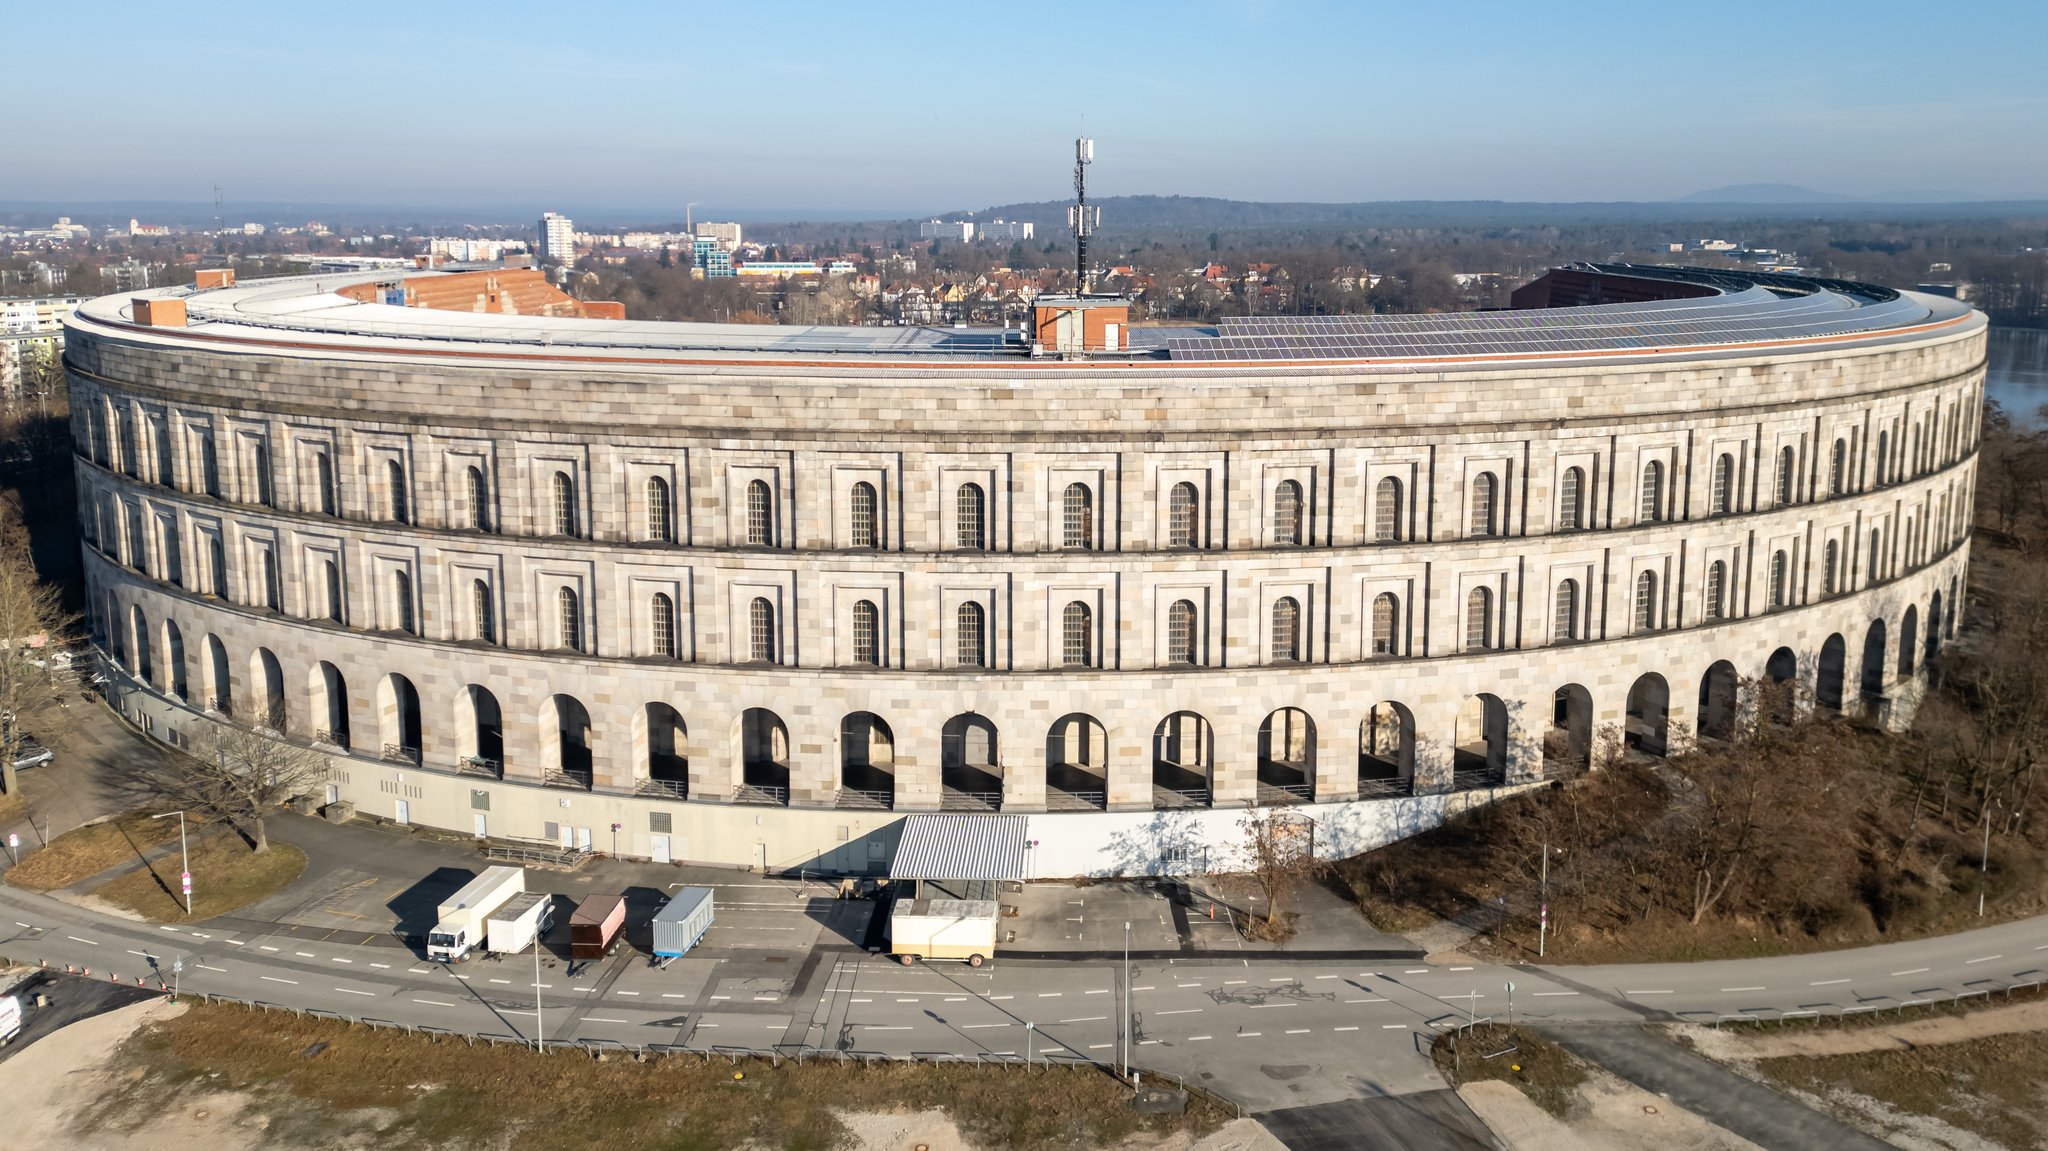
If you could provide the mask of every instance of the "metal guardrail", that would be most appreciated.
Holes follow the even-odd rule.
[[[647,778],[638,781],[636,785],[636,795],[688,799],[688,784],[686,780],[666,780]]]
[[[1201,808],[1211,806],[1211,791],[1206,788],[1182,789],[1171,789],[1154,787],[1154,809]]]
[[[340,748],[345,751],[350,749],[349,737],[327,729],[316,729],[313,733],[314,741]]]
[[[1395,777],[1384,778],[1360,779],[1358,783],[1358,795],[1360,799],[1405,797],[1413,793],[1412,779]]]
[[[784,786],[743,783],[736,785],[733,802],[739,804],[778,806],[788,806],[789,789]]]
[[[420,748],[397,744],[385,743],[381,749],[381,759],[391,762],[403,762],[418,766],[422,763],[422,753]]]
[[[1107,810],[1107,791],[1069,791],[1048,786],[1046,793],[1046,811],[1096,811]]]
[[[581,849],[539,844],[531,846],[509,843],[487,841],[484,853],[487,859],[574,870],[590,859],[592,853]]]
[[[941,798],[940,811],[999,811],[1002,804],[1002,792],[977,792],[963,791],[951,788],[943,788]]]
[[[542,782],[544,786],[567,789],[589,791],[593,786],[593,773],[568,769],[554,769],[545,772]]]
[[[472,775],[494,779],[503,779],[503,765],[501,760],[472,756],[466,756],[459,759],[457,765],[457,774]]]
[[[841,787],[834,806],[839,809],[856,810],[893,810],[893,793],[889,791],[855,789]]]
[[[1506,785],[1506,775],[1504,770],[1493,768],[1460,769],[1452,773],[1452,790],[1461,791],[1500,787]]]

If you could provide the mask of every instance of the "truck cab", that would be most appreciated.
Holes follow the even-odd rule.
[[[466,958],[473,942],[469,935],[469,928],[467,924],[440,923],[427,936],[427,956],[430,961],[456,963]]]

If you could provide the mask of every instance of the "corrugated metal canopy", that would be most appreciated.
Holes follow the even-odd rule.
[[[924,814],[907,816],[889,873],[894,879],[943,880],[1021,880],[1025,873],[1026,821],[1022,816]]]

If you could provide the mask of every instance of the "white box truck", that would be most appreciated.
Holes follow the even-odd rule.
[[[894,903],[889,922],[891,953],[907,966],[920,958],[961,960],[977,968],[994,955],[1000,906],[996,900],[900,899]]]
[[[489,917],[511,898],[525,891],[524,869],[507,865],[488,868],[437,908],[437,924],[428,935],[427,956],[430,961],[453,963],[462,961],[471,950],[484,942]]]
[[[536,938],[551,928],[553,919],[552,895],[542,892],[525,892],[514,896],[488,917],[486,931],[485,949],[494,954],[502,955],[522,952],[532,946]]]

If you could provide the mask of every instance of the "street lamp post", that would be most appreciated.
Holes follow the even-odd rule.
[[[1034,1060],[1034,1050],[1033,1043],[1035,1036],[1035,1021],[1026,1021],[1025,1026],[1027,1037],[1027,1071],[1032,1067]]]
[[[177,1003],[181,989],[181,975],[184,964],[181,957],[174,959],[172,969],[174,978],[171,1002]]]
[[[1128,1080],[1130,1074],[1129,1061],[1130,1015],[1130,990],[1131,980],[1129,962],[1129,949],[1130,921],[1124,923],[1124,943],[1123,980],[1124,1002],[1120,1020],[1120,1035],[1124,1078]]]
[[[536,1042],[537,1052],[545,1054],[544,1027],[542,1020],[541,969],[540,957],[541,931],[536,927],[534,941],[535,976],[534,980],[536,1003]]]
[[[181,810],[151,816],[152,820],[168,818],[174,815],[179,819],[180,832],[182,877],[181,881],[185,906],[188,918],[192,916],[192,890],[185,816],[185,811]]]
[[[1988,873],[1988,843],[1994,814],[1999,805],[1994,799],[1984,814],[1984,828],[1982,846],[1980,854],[1980,895],[1977,916],[1982,918],[1985,912],[1986,885]]]

